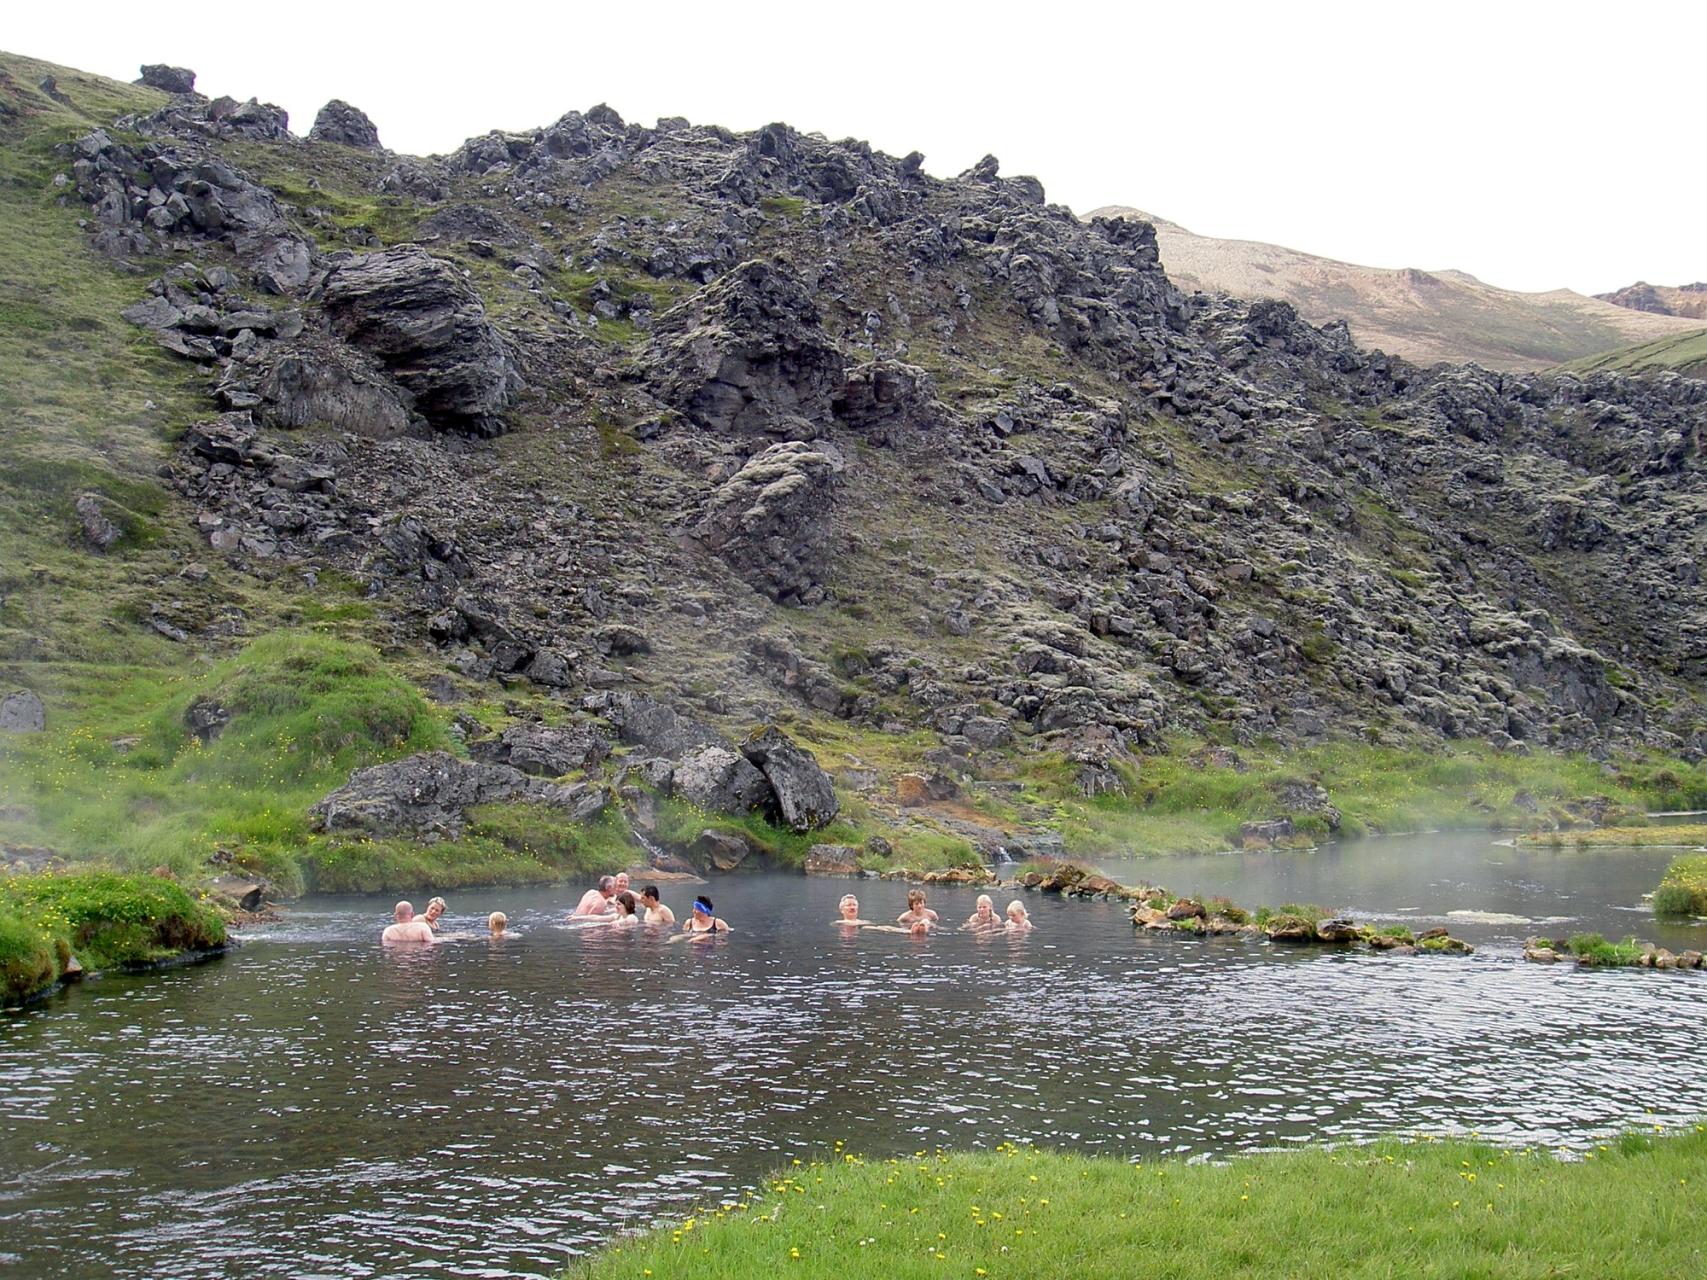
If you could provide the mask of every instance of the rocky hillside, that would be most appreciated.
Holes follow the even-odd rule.
[[[1707,282],[1697,282],[1676,287],[1650,285],[1643,281],[1613,292],[1595,295],[1598,299],[1640,312],[1707,321]]]
[[[1304,319],[1320,325],[1344,318],[1358,345],[1395,354],[1420,364],[1474,362],[1486,368],[1515,371],[1541,369],[1631,345],[1702,333],[1701,314],[1641,306],[1642,315],[1626,314],[1631,304],[1609,294],[1593,298],[1564,289],[1529,294],[1498,288],[1459,271],[1388,270],[1351,264],[1265,243],[1199,236],[1176,224],[1125,206],[1108,206],[1091,215],[1133,217],[1155,224],[1163,266],[1180,288],[1292,303]]]
[[[1429,369],[1361,349],[1343,323],[1313,326],[1289,303],[1184,293],[1163,268],[1154,227],[1128,218],[1079,219],[991,157],[947,182],[903,158],[773,125],[749,134],[672,118],[642,127],[599,105],[525,134],[486,133],[441,158],[393,155],[359,109],[333,102],[302,136],[275,107],[196,95],[190,75],[161,66],[130,87],[5,55],[0,62],[8,252],[0,261],[0,358],[8,375],[3,645],[6,678],[87,727],[54,758],[61,789],[79,763],[188,769],[195,747],[166,712],[133,748],[105,729],[214,658],[276,628],[320,630],[379,650],[389,671],[433,699],[475,756],[510,770],[515,725],[554,728],[577,744],[525,773],[590,778],[657,758],[625,785],[661,793],[691,756],[694,805],[743,810],[763,794],[749,726],[782,723],[829,767],[855,821],[934,804],[946,831],[1047,825],[1067,796],[1138,804],[1139,757],[1208,743],[1232,769],[1240,751],[1338,741],[1700,753],[1707,748],[1707,617],[1698,576],[1707,550],[1707,384],[1682,378]],[[301,786],[370,730],[380,757],[432,737],[415,719],[380,735],[391,694],[378,689],[347,732],[300,756],[297,738],[274,738]],[[483,773],[452,756],[421,758],[447,796],[533,795],[516,777]],[[50,837],[47,765],[37,762],[32,802],[7,812]],[[583,791],[542,797],[585,818]],[[1012,780],[978,808],[967,797],[992,778]],[[316,681],[348,661],[315,658]]]

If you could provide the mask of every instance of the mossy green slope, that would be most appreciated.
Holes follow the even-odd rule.
[[[372,649],[322,636],[274,633],[201,671],[132,670],[122,681],[103,671],[81,677],[57,706],[67,725],[56,733],[26,736],[2,747],[13,803],[28,816],[7,825],[24,842],[49,843],[74,857],[115,858],[138,868],[164,864],[186,875],[195,873],[217,847],[229,850],[240,866],[271,877],[289,891],[304,887],[303,857],[310,844],[306,810],[316,799],[345,780],[352,769],[373,760],[446,745],[444,728],[419,693],[395,675]],[[193,703],[217,706],[229,715],[229,723],[206,743],[189,728],[186,713]]]
[[[1603,371],[1629,373],[1669,371],[1696,378],[1707,377],[1707,330],[1698,330],[1575,360],[1562,367],[1567,369],[1586,373]]]
[[[749,1199],[615,1245],[564,1275],[594,1279],[783,1276],[985,1277],[989,1280],[1148,1276],[1185,1280],[1283,1276],[1544,1278],[1578,1274],[1603,1280],[1693,1277],[1707,1270],[1699,1183],[1707,1174],[1707,1128],[1654,1139],[1631,1134],[1566,1162],[1545,1151],[1514,1152],[1466,1142],[1379,1143],[1374,1146],[1243,1157],[1224,1164],[1140,1164],[1008,1148],[996,1154],[939,1156],[866,1163],[853,1156],[789,1169]]]

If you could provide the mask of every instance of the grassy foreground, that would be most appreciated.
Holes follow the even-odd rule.
[[[1707,1275],[1707,1215],[1700,1198],[1707,1175],[1707,1125],[1658,1139],[1630,1133],[1568,1164],[1540,1151],[1515,1152],[1473,1143],[1422,1142],[1244,1157],[1225,1165],[1138,1164],[1007,1147],[992,1155],[952,1155],[865,1164],[855,1156],[791,1169],[753,1198],[610,1247],[564,1274],[607,1280],[618,1277],[742,1277],[755,1275],[1014,1278],[1116,1276],[1222,1279],[1232,1276],[1356,1276],[1680,1278]]]
[[[0,878],[0,1003],[18,1003],[50,986],[64,975],[73,956],[86,971],[137,966],[224,944],[227,934],[221,913],[174,882],[158,877],[99,872],[28,875]]]

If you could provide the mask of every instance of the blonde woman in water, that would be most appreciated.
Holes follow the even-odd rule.
[[[994,912],[993,901],[988,894],[977,896],[974,913],[959,927],[963,930],[972,931],[1000,931],[1004,926],[1003,918]]]

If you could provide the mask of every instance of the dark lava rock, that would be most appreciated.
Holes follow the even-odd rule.
[[[8,694],[0,702],[0,732],[15,733],[27,733],[40,732],[45,729],[45,707],[38,695],[28,690],[19,690]]]
[[[1360,931],[1353,921],[1343,918],[1336,918],[1319,922],[1316,929],[1316,935],[1319,940],[1326,943],[1348,943],[1356,941],[1360,938]]]
[[[756,851],[751,841],[742,833],[709,829],[701,831],[688,852],[701,866],[725,873],[735,871]]]
[[[779,603],[805,605],[820,603],[828,596],[823,582],[830,531],[830,507],[844,460],[835,449],[790,440],[769,446],[713,492],[706,513],[693,529],[697,539],[721,557],[743,580]]]
[[[571,821],[586,821],[602,811],[608,799],[604,789],[584,785],[564,786],[543,782],[509,766],[465,761],[438,750],[355,771],[348,784],[330,793],[309,810],[316,829],[329,832],[358,831],[378,836],[401,834],[457,836],[462,831],[466,810],[475,805],[516,801],[542,804],[562,810]]]
[[[140,67],[141,75],[137,83],[176,95],[190,94],[194,92],[196,73],[188,68],[176,67],[165,64],[145,64]]]
[[[332,99],[321,108],[308,135],[309,141],[333,143],[366,150],[380,150],[378,131],[368,116],[359,109],[339,99]]]
[[[188,450],[214,463],[223,463],[241,467],[265,465],[277,457],[276,452],[258,438],[258,432],[248,413],[228,413],[213,421],[194,424],[186,432],[183,443]]]
[[[924,369],[893,360],[878,360],[849,369],[846,382],[833,403],[834,412],[845,423],[876,443],[890,443],[893,429],[898,427],[927,428],[940,419],[942,411],[936,403],[934,381]]]
[[[607,656],[623,657],[651,653],[651,644],[644,632],[628,624],[611,623],[598,628],[593,634],[594,642],[600,653]]]
[[[677,765],[672,782],[675,796],[707,812],[739,815],[773,804],[773,792],[764,774],[739,753],[723,746],[706,746],[691,750]]]
[[[742,754],[762,772],[775,795],[778,812],[784,824],[799,833],[826,827],[840,812],[831,780],[812,754],[798,746],[773,726],[768,726],[748,737],[741,747]]]
[[[376,439],[391,438],[406,432],[412,419],[400,393],[376,366],[348,346],[328,340],[324,335],[305,335],[296,342],[275,346],[244,365],[233,364],[217,390],[222,400],[233,407],[249,407],[259,421],[268,426],[287,428],[322,425]]]
[[[83,537],[86,543],[96,551],[105,552],[118,542],[122,535],[120,528],[104,513],[108,502],[100,495],[93,493],[84,493],[77,498],[74,509],[79,520]]]
[[[534,724],[510,725],[492,742],[475,744],[471,750],[479,760],[508,765],[533,775],[554,777],[595,766],[609,754],[610,744],[601,736],[586,726],[563,728]]]
[[[326,281],[323,300],[337,335],[379,360],[392,377],[413,396],[420,411],[433,423],[482,435],[494,435],[502,428],[497,419],[520,382],[504,343],[487,320],[482,303],[451,265],[414,246],[401,246],[351,259],[333,268]]]
[[[722,744],[721,735],[707,725],[683,716],[667,705],[641,694],[618,693],[609,695],[596,695],[591,709],[601,710],[616,729],[624,743],[642,745],[663,756],[678,757],[696,747]]]
[[[646,363],[661,398],[681,409],[699,426],[720,434],[770,432],[798,437],[812,435],[829,418],[832,400],[844,388],[844,360],[825,332],[810,291],[787,264],[750,260],[658,318]]]
[[[218,738],[233,718],[232,712],[212,698],[204,696],[195,699],[186,710],[184,717],[185,726],[198,740],[205,747]]]

